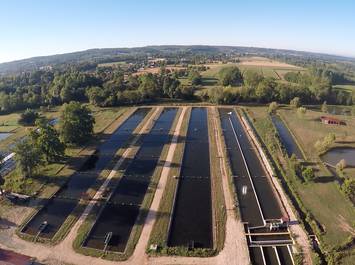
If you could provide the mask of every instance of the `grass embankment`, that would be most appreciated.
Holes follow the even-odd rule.
[[[29,206],[34,208],[31,214],[27,217],[18,230],[19,235],[25,239],[29,240],[33,240],[33,236],[25,235],[20,232],[27,222],[44,206],[43,201],[46,201],[56,193],[70,178],[90,157],[95,151],[98,145],[102,143],[110,134],[114,132],[119,125],[134,111],[134,107],[130,110],[119,108],[116,113],[112,113],[111,118],[106,121],[105,125],[102,124],[101,130],[97,129],[97,133],[95,139],[89,143],[86,147],[76,148],[74,153],[71,149],[71,155],[69,158],[67,163],[63,164],[58,164],[55,173],[54,171],[47,175],[42,175],[42,182],[40,188],[36,191],[39,195],[29,202]],[[64,237],[73,223],[76,219],[69,217],[64,223],[60,229],[56,234],[51,241],[40,238],[38,241],[55,244]],[[87,195],[90,196],[90,189]],[[57,165],[52,165],[53,169]]]
[[[212,198],[214,235],[214,247],[217,253],[223,249],[225,238],[226,212],[226,209],[222,183],[221,161],[218,156],[218,152],[216,138],[216,134],[219,131],[215,127],[215,111],[208,107],[208,125],[209,133],[210,155],[211,172]]]
[[[319,168],[318,175],[315,181],[305,182],[298,178],[290,168],[289,160],[285,154],[281,149],[281,145],[271,121],[267,113],[266,107],[248,107],[248,112],[260,136],[275,160],[285,174],[283,174],[291,192],[298,204],[305,220],[309,223],[320,240],[323,253],[327,253],[328,260],[336,259],[337,264],[343,264],[339,256],[343,255],[339,248],[346,246],[353,235],[355,215],[351,202],[344,196],[340,190],[339,184],[331,178],[330,173],[322,165],[316,151],[313,148],[315,141],[331,132],[341,135],[346,130],[351,130],[350,128],[346,128],[322,125],[318,120],[320,113],[309,112],[304,119],[299,119],[295,113],[295,110],[286,109],[278,110],[296,137],[299,144],[306,154],[312,165]],[[346,140],[353,136],[348,137],[344,136]]]
[[[144,221],[149,211],[150,206],[154,197],[156,187],[160,179],[161,172],[164,165],[163,161],[165,161],[172,136],[176,126],[181,110],[179,109],[172,126],[170,130],[170,140],[163,148],[158,165],[155,170],[147,192],[141,205],[140,212],[138,216],[135,224],[131,232],[125,251],[122,253],[113,252],[109,252],[104,253],[100,250],[90,248],[82,247],[84,241],[90,232],[91,228],[92,228],[97,217],[101,207],[98,206],[89,216],[89,218],[85,221],[83,225],[79,230],[78,235],[73,244],[75,250],[80,253],[97,257],[102,257],[106,259],[119,261],[121,260],[125,260],[133,254],[136,245],[138,241],[142,231],[144,225]],[[123,174],[127,165],[125,165],[120,167],[120,173],[116,174],[115,178],[119,181]],[[133,155],[131,159],[135,156]]]
[[[179,180],[173,177],[180,175],[181,164],[182,162],[185,144],[184,140],[187,134],[188,127],[191,111],[190,107],[186,112],[183,122],[180,129],[179,136],[174,154],[173,156],[171,169],[170,169],[165,188],[160,202],[159,207],[156,218],[150,237],[148,246],[152,244],[157,244],[158,248],[158,253],[167,254],[168,228],[169,230],[170,219],[172,218],[171,214],[174,202],[175,197],[175,193],[178,181]]]

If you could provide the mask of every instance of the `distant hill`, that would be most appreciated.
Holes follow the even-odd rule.
[[[300,58],[303,60],[321,60],[329,62],[336,61],[347,61],[355,63],[355,58],[350,58],[339,56],[326,54],[289,50],[250,47],[232,46],[214,46],[194,45],[190,46],[172,45],[166,45],[162,46],[151,46],[132,48],[114,48],[92,49],[77,52],[47,56],[36,57],[4,63],[0,64],[0,75],[36,70],[45,67],[67,64],[92,63],[103,63],[131,59],[131,60],[151,56],[178,56],[182,58],[185,56],[202,55],[236,54],[247,55],[256,55],[279,59]]]

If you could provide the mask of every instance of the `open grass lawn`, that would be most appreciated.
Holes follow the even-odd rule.
[[[298,117],[295,109],[287,108],[286,107],[279,110],[278,111],[287,124],[294,134],[305,152],[308,158],[317,159],[318,157],[317,153],[314,147],[315,142],[323,138],[330,133],[334,133],[336,136],[336,141],[340,141],[349,142],[349,145],[354,145],[355,139],[355,120],[354,116],[340,115],[335,116],[340,119],[347,124],[344,126],[325,125],[320,122],[320,116],[324,115],[331,116],[333,115],[324,113],[317,111],[307,110],[306,115],[302,118]]]
[[[349,92],[354,92],[355,94],[355,85],[337,85],[333,86],[333,88],[346,91]]]
[[[292,182],[299,197],[307,210],[309,210],[318,222],[323,226],[324,232],[321,238],[328,250],[335,246],[343,243],[347,240],[349,236],[354,236],[355,229],[354,228],[355,212],[352,205],[339,190],[339,184],[329,177],[320,178],[319,181],[303,183],[297,178],[291,176],[287,176]],[[342,137],[347,131],[347,136],[343,139],[351,140],[355,140],[355,133],[354,131],[355,119],[347,117],[342,117],[348,121],[350,126],[338,127],[327,126],[322,124],[317,120],[321,113],[309,111],[304,119],[299,119],[296,115],[294,110],[287,109],[278,110],[288,125],[296,136],[299,143],[306,153],[309,158],[315,159],[317,155],[313,147],[315,141],[331,132],[333,132]],[[254,120],[259,134],[264,140],[271,133],[262,128],[267,128],[266,123],[271,123],[267,116],[267,111],[266,107],[248,107],[250,115]]]
[[[0,115],[0,132],[11,132],[18,128],[20,125],[18,124],[18,120],[20,116],[20,113],[10,113],[12,114]]]

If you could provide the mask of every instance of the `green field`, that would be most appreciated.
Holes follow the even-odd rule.
[[[304,207],[320,225],[322,230],[320,239],[325,250],[329,251],[334,248],[342,245],[354,236],[355,226],[354,228],[355,213],[353,205],[344,195],[340,190],[338,182],[332,178],[330,172],[321,166],[320,160],[313,146],[315,141],[331,132],[335,133],[345,141],[353,142],[355,139],[355,133],[354,131],[355,119],[347,117],[341,117],[349,121],[349,126],[327,126],[322,124],[317,120],[321,113],[312,111],[309,111],[304,119],[298,118],[294,110],[286,108],[282,108],[279,113],[285,121],[296,137],[299,143],[307,155],[307,160],[320,169],[317,173],[318,177],[316,181],[312,182],[303,182],[297,177],[291,174],[287,174],[288,182],[291,183],[295,191],[295,195],[300,199]],[[248,107],[248,111],[253,120],[257,130],[264,142],[269,143],[273,142],[276,147],[275,139],[270,132],[272,125],[271,121],[268,117],[266,107]],[[284,160],[283,155],[279,149],[275,147],[273,152],[281,163]],[[346,264],[345,262],[339,264]]]
[[[349,92],[355,92],[355,85],[335,85],[332,87],[338,90],[343,90]]]

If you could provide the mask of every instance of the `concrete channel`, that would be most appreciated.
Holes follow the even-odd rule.
[[[118,127],[115,131],[104,143],[100,145],[96,154],[89,159],[81,170],[73,174],[66,185],[45,204],[43,208],[40,209],[24,227],[21,232],[36,236],[36,235],[48,239],[52,238],[77,205],[83,194],[94,184],[102,170],[104,170],[112,159],[117,151],[128,141],[136,127],[141,123],[151,109],[152,108],[139,108]]]
[[[161,154],[165,145],[169,143],[171,136],[169,133],[178,111],[178,108],[165,108],[157,119],[151,131],[147,134],[143,136],[141,146],[133,160],[129,161],[122,177],[116,184],[116,188],[109,200],[101,211],[98,217],[83,245],[85,247],[114,252],[125,252],[133,228],[136,223],[144,223],[144,220],[138,220],[139,213],[142,212],[141,205],[147,192],[153,192],[153,189],[148,188],[152,185],[152,177],[160,159]]]
[[[280,204],[274,192],[270,181],[254,146],[248,137],[240,119],[236,113],[232,108],[220,108],[219,111],[223,133],[225,141],[231,169],[233,176],[232,175],[242,220],[245,224],[251,260],[254,265],[258,264],[277,265],[283,264],[288,265],[293,265],[291,253],[284,250],[285,246],[288,250],[288,244],[293,244],[290,236],[285,229],[271,232],[269,229],[271,223],[275,220],[280,220],[283,216],[283,212]]]
[[[173,247],[180,246],[192,248],[213,248],[212,212],[211,191],[210,164],[207,110],[207,108],[192,108],[186,139],[185,147],[178,184],[174,208],[172,211],[172,219],[168,237],[168,246]]]

